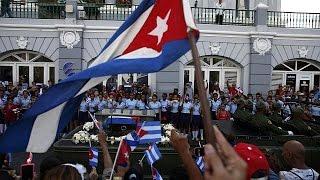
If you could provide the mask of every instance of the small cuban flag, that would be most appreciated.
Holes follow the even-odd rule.
[[[140,138],[139,144],[144,144],[153,143],[161,141],[161,126],[160,121],[144,121],[141,127],[138,131],[138,135]]]
[[[137,146],[139,143],[139,137],[135,131],[132,132],[126,135],[126,137],[124,139],[126,142],[128,146],[130,146],[131,151],[135,151],[134,150]]]
[[[202,156],[198,157],[197,156],[196,163],[198,167],[203,174],[204,170],[204,161]]]
[[[95,167],[97,167],[98,163],[98,149],[96,148],[91,147],[89,150],[89,162],[90,166]]]
[[[163,180],[163,179],[157,170],[157,169],[151,166],[153,180]]]
[[[145,154],[147,158],[149,164],[151,165],[156,161],[160,159],[162,157],[160,152],[157,146],[155,145],[157,144],[153,144],[153,145],[149,147],[149,149],[145,151]]]

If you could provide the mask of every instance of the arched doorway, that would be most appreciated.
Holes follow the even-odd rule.
[[[201,63],[202,75],[206,85],[208,86],[207,91],[210,92],[213,90],[213,85],[215,84],[219,85],[220,89],[222,90],[226,88],[227,88],[228,83],[231,84],[229,85],[234,84],[238,87],[240,87],[241,68],[238,64],[231,60],[227,58],[216,56],[205,56],[200,58]],[[186,85],[186,83],[191,82],[194,90],[197,92],[197,88],[195,84],[195,76],[194,63],[195,62],[191,61],[184,66],[184,85]]]
[[[50,79],[53,83],[57,81],[55,74],[55,67],[54,62],[42,55],[36,52],[28,51],[14,51],[10,52],[0,55],[0,81],[6,82],[12,82],[15,84],[19,82],[24,83],[30,84],[34,82],[42,84],[46,84]]]
[[[276,90],[280,84],[289,86],[295,91],[299,91],[301,92],[308,91],[312,90],[314,86],[319,86],[320,80],[320,66],[315,63],[312,62],[304,59],[296,59],[294,60],[290,60],[285,62],[278,65],[273,69],[272,78],[271,88],[272,90]]]

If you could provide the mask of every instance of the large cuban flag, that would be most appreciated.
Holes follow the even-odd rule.
[[[0,139],[0,152],[17,152],[21,151],[34,152],[46,152],[56,138],[56,134],[62,131],[78,108],[84,93],[89,89],[105,80],[107,76],[128,73],[150,73],[159,71],[173,62],[190,50],[190,46],[187,37],[187,32],[192,29],[198,37],[198,32],[193,20],[188,0],[144,0],[140,5],[115,33],[102,50],[94,62],[85,70],[69,77],[51,88],[39,98],[37,102],[29,109],[17,123],[9,127],[4,135]]]

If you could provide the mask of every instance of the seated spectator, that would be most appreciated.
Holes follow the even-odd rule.
[[[24,96],[20,97],[21,108],[26,109],[30,108],[31,104],[31,98],[28,91],[26,90],[23,91],[23,95]]]
[[[317,172],[313,169],[309,167],[305,164],[305,149],[303,145],[299,142],[294,140],[293,140],[286,142],[283,146],[282,155],[287,164],[292,168],[291,170],[287,171],[280,171],[279,176],[280,174],[280,179],[287,180],[303,179],[304,180],[314,180],[319,178],[319,173]]]
[[[8,101],[3,110],[5,122],[6,124],[10,124],[14,123],[17,119],[19,111],[19,106],[13,104],[13,102],[12,98],[9,98]]]
[[[230,116],[231,117],[229,112],[225,109],[225,105],[223,104],[222,104],[217,112],[217,120],[230,120]]]

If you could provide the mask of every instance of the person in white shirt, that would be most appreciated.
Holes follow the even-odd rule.
[[[187,95],[184,99],[184,101],[181,108],[182,109],[181,111],[179,127],[180,125],[180,131],[184,133],[185,134],[187,134],[189,132],[189,128],[191,121],[191,115],[192,103],[190,101],[188,96]]]
[[[162,98],[160,101],[161,105],[161,122],[164,123],[168,123],[168,112],[169,102],[167,98],[167,93],[163,93]]]
[[[104,109],[108,108],[108,97],[105,93],[105,95],[99,103],[98,106],[98,110],[101,111]]]
[[[79,116],[78,121],[79,119],[79,124],[83,124],[87,122],[88,120],[88,102],[86,101],[86,97],[84,96],[81,102],[79,110]]]
[[[108,98],[107,101],[107,108],[112,109],[116,107],[116,103],[114,94],[112,93],[110,93]]]
[[[179,112],[180,100],[180,96],[179,96],[176,94],[174,94],[172,100],[169,105],[170,109],[170,119],[175,127],[176,128],[178,129],[179,123],[178,124],[179,120]]]
[[[90,114],[91,113],[95,113],[98,109],[99,99],[95,98],[94,94],[91,94],[89,99],[87,99],[88,106]]]
[[[130,94],[130,98],[125,101],[125,104],[126,108],[131,110],[136,108],[137,100],[134,99],[134,94]]]
[[[118,96],[116,100],[116,101],[115,105],[116,109],[124,109],[125,107],[125,102],[122,101],[123,97],[122,99],[122,96]]]
[[[225,6],[223,2],[221,1],[223,0],[218,0],[218,2],[216,4],[216,16],[215,23],[218,24],[222,25],[223,21],[224,11]]]
[[[142,97],[139,93],[137,96],[137,105],[136,103],[137,109],[141,110],[145,110],[146,109],[146,105],[144,100],[145,98],[143,94]]]
[[[211,101],[211,116],[213,117],[211,117],[213,120],[217,120],[216,114],[221,104],[221,102],[222,101],[218,100],[218,95],[219,94],[215,93],[214,92],[213,97]]]
[[[285,180],[317,180],[319,177],[319,173],[317,172],[313,169],[309,167],[305,164],[305,149],[303,145],[299,142],[294,140],[293,140],[286,142],[283,146],[282,155],[287,164],[292,167],[292,169],[288,171],[280,171],[279,173],[280,179]]]
[[[152,101],[149,102],[148,107],[153,110],[155,111],[156,115],[156,119],[159,120],[160,120],[159,117],[160,119],[159,112],[160,114],[161,103],[157,100],[157,96],[158,95],[154,94],[152,96]]]
[[[198,140],[198,135],[200,129],[200,139],[203,140],[203,125],[201,117],[201,108],[199,99],[197,94],[194,95],[194,100],[192,108],[192,140]]]

